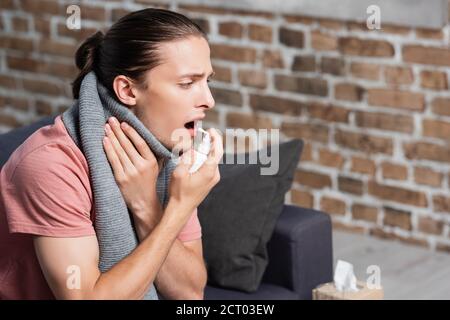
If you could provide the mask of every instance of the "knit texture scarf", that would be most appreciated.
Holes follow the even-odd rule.
[[[100,255],[99,260],[99,270],[104,273],[132,252],[138,244],[137,236],[132,221],[129,210],[114,177],[113,172],[104,150],[102,140],[105,135],[104,128],[108,118],[112,116],[116,117],[120,122],[124,121],[134,128],[147,143],[157,159],[164,159],[164,163],[158,177],[156,186],[158,197],[163,208],[168,204],[168,189],[171,174],[175,166],[175,162],[170,151],[158,141],[155,137],[127,107],[115,100],[108,90],[98,81],[94,72],[90,72],[83,79],[80,90],[79,99],[74,102],[73,106],[62,114],[62,120],[70,136],[83,153],[88,164],[96,214],[94,225],[99,244]],[[153,282],[144,298],[146,300],[159,300]]]

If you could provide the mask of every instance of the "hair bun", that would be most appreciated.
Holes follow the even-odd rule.
[[[96,58],[98,49],[100,45],[104,38],[104,34],[100,31],[98,31],[86,39],[77,50],[75,58],[76,66],[82,71],[89,71],[85,73],[88,73],[93,68]]]

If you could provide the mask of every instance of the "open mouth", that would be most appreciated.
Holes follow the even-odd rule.
[[[194,129],[194,121],[191,121],[187,123],[183,126],[187,129]]]

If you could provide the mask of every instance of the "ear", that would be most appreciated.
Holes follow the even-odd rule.
[[[116,76],[113,82],[113,88],[118,99],[125,105],[130,107],[136,105],[136,98],[135,91],[136,89],[132,80],[127,77],[123,75],[118,75],[120,76]]]

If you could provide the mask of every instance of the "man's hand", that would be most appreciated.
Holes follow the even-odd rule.
[[[124,122],[120,123],[115,117],[111,117],[105,127],[104,149],[108,159],[112,167],[115,179],[120,190],[128,207],[132,212],[135,223],[136,230],[140,239],[144,238],[144,233],[141,229],[141,224],[149,224],[153,227],[161,220],[162,208],[156,192],[156,183],[161,166],[161,160],[159,163],[153,153],[141,136],[130,126]]]

